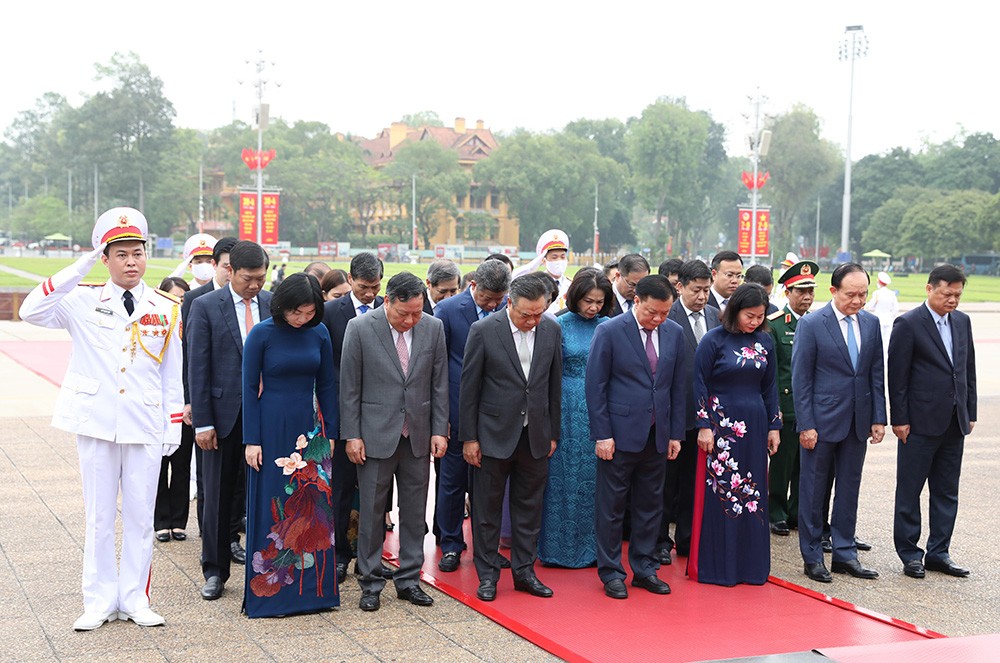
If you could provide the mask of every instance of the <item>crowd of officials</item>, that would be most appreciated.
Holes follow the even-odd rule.
[[[234,563],[245,565],[243,610],[251,617],[287,615],[335,607],[352,558],[361,587],[360,609],[378,611],[384,585],[391,579],[398,598],[425,607],[434,601],[419,585],[426,536],[432,533],[441,550],[439,570],[454,573],[467,553],[462,522],[470,517],[478,599],[493,602],[502,568],[512,573],[515,590],[545,598],[554,594],[536,573],[536,566],[594,567],[607,597],[626,599],[631,585],[656,594],[671,593],[656,571],[682,557],[690,579],[720,585],[763,584],[770,570],[770,537],[797,529],[806,577],[831,583],[831,571],[874,580],[879,574],[858,560],[857,505],[866,447],[881,442],[889,421],[899,442],[893,538],[905,575],[919,579],[929,570],[960,577],[970,574],[948,555],[957,509],[963,443],[976,421],[975,359],[969,317],[956,310],[967,279],[950,264],[933,269],[926,285],[927,300],[886,326],[864,309],[870,275],[857,263],[840,264],[830,275],[831,302],[812,312],[819,265],[810,261],[786,260],[776,288],[770,270],[744,264],[736,252],[720,251],[710,262],[666,260],[655,275],[640,254],[567,276],[569,241],[560,230],[539,237],[535,260],[516,270],[502,254],[488,257],[465,279],[451,260],[434,261],[424,279],[405,271],[383,282],[383,263],[372,253],[357,254],[346,273],[315,262],[299,273],[278,272],[266,291],[269,255],[256,243],[196,235],[185,243],[185,262],[155,290],[144,285],[148,227],[138,210],[116,207],[97,219],[92,252],[37,286],[19,311],[26,322],[70,330],[73,352],[52,424],[77,435],[87,521],[83,579],[84,612],[73,628],[87,631],[119,618],[150,627],[164,623],[147,599],[153,543],[187,538],[191,453],[195,454],[204,600],[221,597]],[[381,563],[386,529],[399,527],[399,569]],[[930,484],[929,536],[921,541],[920,492]],[[123,526],[121,564],[115,562],[115,522],[119,493]],[[108,269],[108,283],[81,283],[99,259]],[[355,546],[348,532],[352,507],[359,513]],[[432,524],[424,517],[430,490],[436,505]],[[399,525],[389,518],[395,486]],[[190,269],[194,288],[181,278]]]

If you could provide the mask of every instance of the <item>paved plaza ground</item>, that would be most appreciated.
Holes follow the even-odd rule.
[[[129,622],[114,622],[90,633],[73,633],[71,623],[82,611],[80,584],[84,519],[74,436],[49,427],[57,387],[0,353],[0,555],[0,604],[5,608],[0,635],[0,660],[25,661],[78,660],[286,660],[290,658],[355,661],[428,660],[470,661],[551,660],[551,656],[450,597],[428,588],[436,602],[431,608],[419,608],[397,600],[390,586],[383,594],[383,607],[378,613],[363,613],[356,607],[360,591],[352,580],[342,587],[342,606],[338,611],[277,620],[250,620],[240,615],[242,576],[237,571],[220,600],[207,603],[200,598],[199,542],[193,508],[188,541],[155,544],[152,605],[168,620],[164,628],[143,629]],[[836,575],[832,585],[815,584],[804,577],[796,537],[773,538],[772,574],[863,607],[952,636],[1000,632],[1000,558],[997,533],[996,477],[1000,474],[1000,374],[995,369],[1000,359],[1000,305],[969,305],[977,344],[980,401],[979,424],[966,442],[959,519],[951,554],[958,563],[973,570],[971,578],[957,579],[930,572],[923,581],[906,578],[892,548],[892,509],[895,469],[895,438],[869,449],[861,495],[858,534],[875,546],[861,560],[883,574],[876,582]],[[17,322],[0,322],[0,348],[20,341],[65,340],[67,335]],[[821,624],[799,624],[795,628],[822,628]],[[664,603],[669,624],[669,596]],[[597,589],[594,601],[605,600]]]

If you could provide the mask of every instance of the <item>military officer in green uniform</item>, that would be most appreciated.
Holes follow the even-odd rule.
[[[782,420],[781,443],[778,450],[770,459],[769,476],[769,511],[771,533],[786,537],[796,524],[798,507],[799,455],[798,433],[795,428],[795,417],[792,390],[791,358],[796,326],[800,317],[807,313],[814,300],[815,278],[820,269],[816,262],[809,261],[799,261],[786,270],[777,280],[785,287],[787,302],[783,308],[767,316],[775,347],[777,374],[777,382]]]

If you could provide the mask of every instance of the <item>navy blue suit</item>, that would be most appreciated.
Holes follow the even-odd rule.
[[[337,565],[345,567],[355,555],[348,536],[350,516],[357,484],[357,466],[348,459],[346,452],[346,444],[339,443],[334,446],[332,457],[331,500],[334,511],[334,528]],[[335,386],[335,393],[339,393],[340,383],[340,372],[343,344],[348,323],[358,315],[350,292],[341,297],[324,303],[323,323],[328,329],[332,345]],[[369,307],[378,308],[383,304],[384,298],[378,295]],[[330,436],[339,438],[339,431],[334,431]],[[337,411],[336,421],[341,420]]]
[[[682,440],[685,429],[687,360],[682,327],[667,319],[658,328],[658,356],[654,375],[644,347],[645,336],[640,332],[634,315],[629,311],[596,327],[586,371],[586,396],[592,438],[596,440],[614,438],[615,450],[612,460],[598,460],[595,494],[598,573],[603,583],[627,577],[622,565],[622,533],[626,495],[631,488],[631,526],[629,561],[635,579],[654,575],[659,565],[655,557],[657,538],[662,517],[664,477],[667,463],[668,440]]]
[[[955,310],[947,315],[951,331],[952,349],[950,358],[928,307],[924,303],[896,319],[889,344],[888,368],[891,417],[893,426],[910,425],[907,443],[897,442],[897,481],[895,494],[894,541],[897,553],[903,562],[924,560],[924,552],[918,545],[921,534],[920,496],[925,484],[929,484],[930,530],[926,545],[926,562],[947,562],[958,505],[959,481],[965,436],[971,432],[971,423],[977,419],[977,401],[975,355],[970,320],[966,314]]]
[[[435,517],[442,552],[461,552],[465,547],[462,527],[466,493],[469,485],[469,466],[462,456],[463,444],[458,438],[460,405],[459,398],[466,343],[471,325],[479,320],[477,308],[469,288],[454,296],[443,300],[434,308],[434,316],[443,322],[448,356],[449,396],[449,420],[451,432],[447,452],[441,460]],[[501,310],[506,307],[502,303],[496,310]]]
[[[237,312],[231,288],[227,286],[207,293],[193,300],[184,327],[188,350],[185,366],[187,373],[194,428],[213,426],[217,437],[217,449],[202,451],[204,497],[202,532],[202,569],[206,579],[217,575],[224,584],[230,575],[231,543],[230,525],[234,492],[241,481],[241,470],[245,465],[242,434],[242,365],[243,343],[240,329],[246,322]],[[257,296],[260,321],[269,319],[271,294],[262,290]]]
[[[798,323],[792,357],[792,384],[797,431],[817,430],[818,442],[813,450],[801,449],[800,458],[799,541],[804,561],[808,564],[823,563],[821,537],[824,518],[823,501],[829,474],[834,472],[836,489],[831,522],[831,534],[834,562],[845,562],[858,559],[855,538],[858,495],[867,443],[872,425],[886,423],[886,417],[882,338],[878,318],[863,310],[855,316],[860,332],[860,348],[857,369],[853,369],[847,344],[832,304],[828,304],[820,310],[801,318]]]

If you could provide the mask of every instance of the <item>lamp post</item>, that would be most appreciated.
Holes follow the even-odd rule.
[[[854,66],[855,60],[865,56],[868,50],[868,41],[862,25],[850,25],[845,27],[845,37],[840,46],[839,55],[840,61],[850,61],[850,80],[847,136],[845,160],[845,171],[842,220],[842,233],[840,250],[842,254],[849,254],[849,242],[851,199],[851,175],[852,159],[851,154],[853,107]]]
[[[258,50],[258,59],[253,63],[256,73],[256,79],[254,84],[257,100],[256,113],[257,137],[256,188],[257,192],[256,201],[256,242],[262,245],[262,207],[263,169],[265,165],[263,161],[262,134],[268,122],[269,108],[263,101],[264,91],[268,81],[263,77],[263,73],[268,65],[274,66],[274,62],[268,63],[263,56],[263,51]],[[251,64],[248,59],[247,64]]]

